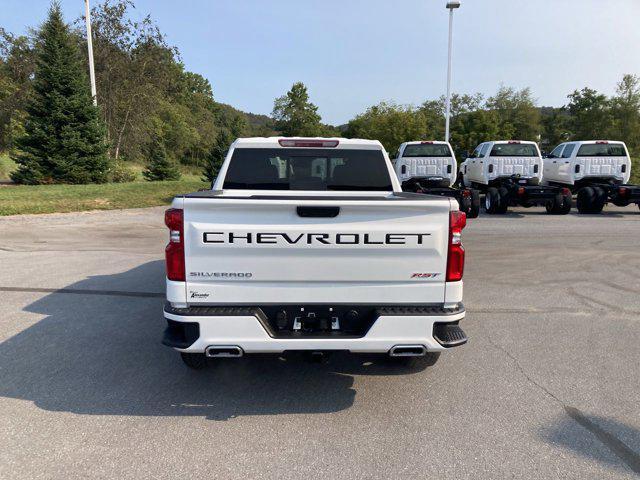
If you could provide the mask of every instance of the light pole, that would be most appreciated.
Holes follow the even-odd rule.
[[[93,50],[92,43],[92,35],[90,15],[90,9],[89,0],[85,0],[86,15],[85,13],[86,21],[87,41],[88,47],[89,69],[90,73],[91,93],[94,105],[97,106],[97,96],[95,75],[94,62]]]
[[[449,142],[450,132],[450,114],[451,92],[451,80],[452,58],[452,38],[453,16],[453,11],[461,6],[461,2],[456,0],[447,1],[446,7],[449,11],[449,25],[448,48],[448,59],[447,82],[447,88],[445,110],[445,141]]]

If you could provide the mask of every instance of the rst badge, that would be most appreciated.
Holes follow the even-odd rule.
[[[441,274],[439,273],[413,273],[411,276],[412,279],[423,278],[435,278],[439,276]]]

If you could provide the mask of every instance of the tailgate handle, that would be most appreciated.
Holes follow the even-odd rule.
[[[340,211],[340,207],[331,207],[309,206],[297,206],[297,212],[298,216],[306,218],[333,218],[338,216]]]

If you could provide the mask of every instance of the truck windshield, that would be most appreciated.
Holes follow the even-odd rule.
[[[332,190],[381,191],[392,191],[391,179],[382,152],[378,150],[318,149],[293,148],[289,149],[238,148],[234,150],[223,185],[224,189],[293,190],[322,191]]]
[[[507,143],[509,144],[495,144],[491,151],[490,156],[505,157],[537,157],[538,153],[536,147],[531,144]]]
[[[577,154],[578,157],[593,157],[626,156],[626,152],[624,146],[619,143],[603,143],[599,144],[585,144],[580,147]]]
[[[402,157],[451,157],[451,152],[449,146],[445,144],[411,144],[406,146]]]

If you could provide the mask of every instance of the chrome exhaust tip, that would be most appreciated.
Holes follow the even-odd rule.
[[[426,346],[422,345],[397,345],[390,349],[389,356],[394,357],[416,357],[425,356],[427,352]]]
[[[242,349],[238,346],[226,346],[214,345],[206,348],[205,350],[205,354],[207,357],[226,358],[237,358],[242,357],[244,353]]]

